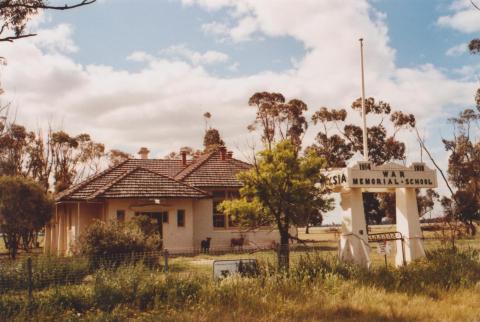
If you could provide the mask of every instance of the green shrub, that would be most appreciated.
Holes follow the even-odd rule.
[[[172,306],[176,307],[183,304],[196,301],[201,288],[203,284],[198,279],[190,277],[181,277],[174,275],[166,275],[140,264],[138,265],[122,266],[115,270],[102,269],[95,274],[94,294],[93,294],[95,306],[108,312],[120,304],[130,304],[140,309],[152,308],[160,306]]]
[[[480,281],[480,264],[478,251],[469,249],[465,250],[439,249],[428,253],[426,258],[412,262],[408,265],[397,268],[374,267],[369,270],[351,264],[340,262],[337,258],[320,256],[320,254],[308,254],[300,258],[298,263],[291,273],[294,278],[311,280],[333,275],[345,280],[353,280],[366,285],[372,285],[384,288],[388,290],[412,293],[425,292],[433,295],[438,291],[474,285]]]
[[[45,312],[56,313],[67,311],[80,312],[84,312],[90,309],[93,305],[91,288],[84,285],[79,285],[74,287],[59,287],[53,288],[41,295],[44,296],[38,297],[35,302],[38,310]]]
[[[102,221],[95,221],[80,238],[79,247],[82,255],[86,256],[93,268],[98,268],[102,266],[111,266],[116,267],[123,263],[134,263],[139,261],[143,261],[152,265],[158,263],[159,237],[155,235],[146,235],[136,222],[126,223],[122,223],[114,221],[110,221],[106,223]]]

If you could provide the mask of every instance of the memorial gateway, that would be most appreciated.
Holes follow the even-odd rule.
[[[370,267],[369,248],[369,241],[363,202],[363,192],[395,192],[396,206],[396,225],[397,231],[391,234],[399,237],[390,238],[396,240],[396,248],[395,265],[400,266],[418,258],[425,257],[415,189],[422,188],[437,188],[436,171],[428,168],[421,162],[412,164],[408,167],[394,163],[387,163],[376,167],[369,161],[368,152],[367,130],[365,98],[363,39],[359,39],[360,43],[361,70],[363,151],[364,160],[351,167],[340,169],[332,169],[326,172],[327,184],[332,191],[340,193],[340,205],[343,211],[341,226],[341,233],[339,249],[339,256],[341,260],[355,263],[366,267]]]
[[[343,211],[341,229],[339,256],[341,260],[354,262],[368,267],[370,263],[369,254],[368,235],[362,196],[362,192],[395,192],[396,202],[396,233],[402,237],[395,241],[397,250],[395,261],[397,267],[418,258],[425,256],[419,219],[415,188],[437,188],[436,171],[430,169],[423,163],[414,163],[409,167],[393,163],[389,163],[374,167],[370,161],[360,161],[356,165],[347,168],[328,171],[327,176],[327,184],[332,191],[340,193],[340,204]]]

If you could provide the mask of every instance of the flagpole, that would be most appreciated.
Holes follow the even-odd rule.
[[[368,161],[368,153],[367,132],[366,116],[365,95],[365,91],[364,70],[364,64],[363,43],[363,37],[358,40],[360,41],[361,63],[361,75],[362,95],[362,99],[361,97],[362,103],[362,109],[363,129],[362,127],[363,133],[363,151],[364,161]]]

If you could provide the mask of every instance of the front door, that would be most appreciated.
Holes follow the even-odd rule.
[[[169,218],[168,217],[168,213],[167,211],[164,211],[160,212],[137,212],[136,214],[137,216],[142,215],[149,217],[154,224],[155,224],[161,239],[163,241],[164,238],[163,233],[163,223],[168,223]]]

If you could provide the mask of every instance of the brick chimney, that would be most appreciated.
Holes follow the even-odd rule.
[[[223,161],[227,160],[226,159],[227,150],[225,146],[221,146],[220,148],[221,160]]]
[[[141,147],[138,153],[143,160],[148,159],[150,151],[145,147]]]
[[[227,154],[227,159],[231,160],[232,158],[233,160],[233,151],[228,151]]]
[[[182,161],[182,165],[185,166],[187,165],[187,151],[183,149],[181,149],[180,152]]]

